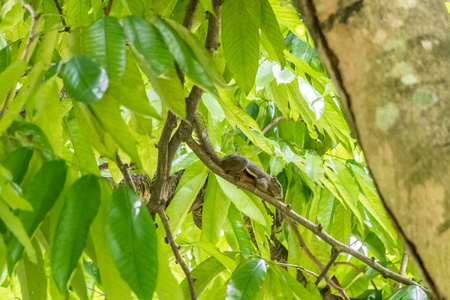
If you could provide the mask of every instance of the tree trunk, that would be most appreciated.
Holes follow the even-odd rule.
[[[450,18],[443,1],[397,0],[366,1],[343,0],[293,0],[302,15],[305,24],[310,30],[319,53],[340,93],[341,101],[350,125],[358,136],[380,195],[394,224],[410,249],[410,254],[416,259],[430,287],[438,300],[450,295],[450,89],[449,81],[450,63]]]

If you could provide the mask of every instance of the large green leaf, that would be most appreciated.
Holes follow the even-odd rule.
[[[123,20],[124,27],[127,38],[133,49],[147,61],[153,74],[158,77],[161,76],[176,78],[176,73],[174,65],[174,59],[167,46],[162,35],[154,25],[139,17],[135,16],[126,16]]]
[[[211,243],[215,244],[218,242],[221,230],[227,217],[227,212],[230,204],[230,200],[222,190],[218,184],[217,180],[215,175],[210,174],[208,179],[208,183],[205,192],[203,208],[202,219],[202,238]]]
[[[228,0],[223,3],[222,22],[222,40],[225,58],[227,62],[227,66],[233,74],[236,81],[247,95],[253,87],[258,67],[259,53],[259,25],[256,21],[249,9],[246,5],[246,1],[242,0]]]
[[[33,207],[33,211],[20,211],[18,216],[30,238],[38,226],[55,203],[59,195],[63,188],[65,181],[67,169],[65,162],[60,160],[56,160],[45,163],[40,169],[30,183],[25,193],[24,198],[28,200]],[[11,273],[14,266],[21,257],[23,250],[23,246],[15,237],[8,245],[8,252],[7,256],[9,273]]]
[[[195,286],[197,294],[200,295],[207,288],[211,281],[215,279],[219,274],[226,270],[222,263],[217,260],[217,259],[213,257],[209,257],[208,259],[199,264],[196,268],[191,271],[191,275],[195,278]],[[188,283],[186,277],[180,284],[183,289],[185,299],[189,299],[189,288]]]
[[[30,238],[27,233],[20,220],[16,215],[14,215],[10,208],[5,203],[1,198],[0,200],[0,218],[3,222],[9,229],[23,246],[28,256],[32,260],[36,260],[34,248],[33,247]]]
[[[65,87],[70,96],[71,96],[77,101],[89,104],[96,102],[102,98],[104,93],[108,89],[109,81],[105,69],[100,66],[96,61],[86,56],[79,55],[74,57],[66,63],[62,75]]]
[[[250,254],[255,252],[252,242],[251,242],[249,233],[247,227],[246,227],[240,211],[236,207],[234,204],[231,204],[229,208],[228,215],[228,219],[231,224],[234,233],[239,247],[239,250],[244,258],[248,258]]]
[[[118,20],[113,17],[106,17],[100,19],[92,24],[87,30],[85,38],[85,48],[86,54],[97,60],[104,69],[106,69],[109,79],[120,78],[123,74],[125,70],[125,38],[124,31]]]
[[[121,186],[113,192],[112,203],[107,222],[107,232],[109,245],[113,259],[123,279],[128,283],[139,299],[151,299],[155,289],[158,270],[157,248],[156,231],[152,220],[145,206],[137,195],[128,187]]]
[[[5,98],[10,91],[12,91],[14,97],[14,93],[17,82],[24,73],[27,67],[27,63],[23,61],[14,61],[0,73],[0,104],[3,108],[3,105]]]
[[[266,272],[266,267],[264,259],[254,259],[246,262],[233,273],[227,286],[227,300],[250,300],[254,299],[256,295],[261,288],[265,278]]]
[[[101,203],[97,214],[91,226],[90,233],[90,237],[88,241],[92,241],[95,254],[91,257],[99,267],[101,283],[106,297],[112,300],[129,300],[133,299],[130,287],[121,277],[119,272],[113,260],[112,255],[108,246],[107,235],[107,220],[112,199],[111,200],[112,191],[110,185],[107,180],[101,180]]]
[[[419,287],[417,286],[408,286],[402,288],[393,295],[389,300],[425,300],[429,299],[425,292]]]
[[[113,97],[108,96],[110,95],[105,95],[105,97],[90,107],[96,118],[99,120],[105,131],[109,133],[117,144],[132,158],[133,162],[140,166],[141,165],[134,138],[125,122],[122,118],[120,111],[120,107]]]
[[[37,260],[34,263],[26,254],[24,257],[22,262],[18,264],[17,273],[20,284],[22,295],[21,299],[26,300],[47,300],[47,277],[45,267],[46,267],[45,263],[40,246],[36,239],[35,239],[33,243],[34,249],[36,253]]]
[[[86,174],[91,173],[96,175],[100,175],[100,173],[91,144],[86,136],[87,132],[83,132],[81,129],[77,119],[75,117],[70,119],[64,119],[63,121],[66,128],[71,141],[74,153],[74,157],[78,165],[81,174]]]
[[[45,67],[45,63],[39,60],[34,66],[28,74],[25,82],[20,89],[20,93],[14,98],[13,97],[15,93],[13,90],[10,100],[14,101],[10,102],[8,108],[0,121],[0,136],[4,134],[4,133],[22,110],[29,99],[32,98],[33,93],[38,89]],[[2,83],[0,83],[0,94],[3,93]],[[9,66],[11,67],[14,66],[14,63]],[[20,64],[17,68],[21,68]],[[9,83],[9,79],[5,81]],[[14,82],[14,88],[16,83]],[[3,75],[6,71],[2,73]],[[1,100],[1,94],[0,97]]]
[[[206,71],[209,66],[200,64],[194,51],[181,37],[175,28],[169,23],[162,18],[156,17],[154,21],[156,25],[159,29],[163,37],[178,65],[183,72],[192,82],[210,93],[218,95],[212,79]],[[186,36],[188,36],[187,29],[183,27],[177,27],[180,32]]]
[[[268,47],[276,56],[281,66],[284,66],[286,62],[283,52],[284,48],[285,48],[283,36],[280,31],[279,25],[272,8],[268,0],[260,0],[261,10],[261,21],[260,25],[261,29],[261,41],[263,42],[264,40],[268,41],[266,51]]]
[[[93,19],[93,14],[88,12],[91,10],[90,0],[68,0],[65,4],[65,6],[67,25],[71,27],[72,29],[79,26],[85,26],[89,24]]]
[[[21,147],[9,153],[7,157],[2,161],[2,165],[10,171],[13,177],[12,180],[18,184],[20,184],[28,169],[31,158],[33,154],[33,149],[26,147]]]
[[[265,226],[267,225],[265,218],[263,214],[256,204],[252,200],[252,199],[241,190],[237,188],[237,187],[221,178],[217,178],[218,182],[220,186],[223,191],[231,201],[237,208],[237,209],[262,225]]]
[[[114,96],[114,98],[127,108],[133,110],[133,112],[147,116],[151,116],[159,119],[161,117],[151,105],[147,96],[141,73],[137,66],[135,61],[130,51],[127,51],[126,56],[126,65],[124,75],[118,80],[111,80],[109,86],[107,93]]]
[[[187,168],[177,186],[174,196],[166,210],[167,215],[170,217],[169,223],[173,232],[178,232],[199,192],[203,186],[207,177],[208,171],[207,167],[200,161],[196,161],[191,167]]]
[[[100,187],[97,178],[93,175],[85,175],[77,180],[70,189],[59,217],[52,246],[52,256],[51,260],[52,266],[52,273],[55,283],[62,294],[68,297],[67,283],[72,273],[77,266],[80,257],[85,246],[88,233],[91,224],[96,214],[100,204]]]

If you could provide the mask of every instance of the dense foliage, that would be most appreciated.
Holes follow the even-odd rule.
[[[239,153],[276,178],[283,185],[284,201],[292,211],[321,226],[319,230],[398,274],[403,251],[402,244],[387,217],[365,163],[363,154],[347,125],[340,108],[337,94],[294,7],[288,1],[252,0],[198,1],[193,1],[139,0],[38,0],[26,1],[2,0],[0,14],[0,206],[0,299],[15,295],[22,299],[133,299],[189,299],[192,290],[176,255],[180,254],[195,281],[195,292],[200,299],[328,299],[327,292],[341,297],[383,299],[418,299],[425,296],[419,287],[409,286],[397,291],[394,280],[385,278],[365,263],[341,251],[328,267],[325,278],[316,284],[317,277],[328,263],[336,247],[302,226],[295,225],[282,213],[256,196],[213,173],[184,142],[177,148],[167,181],[174,183],[170,196],[162,196],[171,232],[162,224],[165,217],[151,208],[151,178],[160,171],[157,151],[167,151],[159,147],[168,141],[162,132],[171,115],[188,128],[186,108],[195,89],[200,92],[197,113],[219,157]],[[208,37],[220,34],[219,47],[208,48]],[[417,275],[412,265],[408,265],[406,277]],[[214,33],[211,19],[220,25]],[[171,248],[172,240],[171,233],[179,247]]]

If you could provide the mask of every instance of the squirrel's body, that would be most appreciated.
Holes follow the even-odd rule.
[[[213,161],[217,164],[228,174],[236,176],[242,181],[253,184],[258,189],[271,195],[277,199],[283,199],[283,189],[276,176],[271,176],[261,169],[248,159],[239,155],[230,155],[220,158],[216,153],[207,135],[202,132],[199,120],[195,117],[193,124],[198,139],[205,150],[210,156]]]

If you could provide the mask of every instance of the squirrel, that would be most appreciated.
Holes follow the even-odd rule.
[[[193,122],[195,132],[200,143],[211,158],[218,165],[228,174],[234,175],[239,178],[239,180],[250,183],[260,190],[271,195],[277,199],[283,199],[283,189],[276,176],[271,176],[261,169],[248,159],[239,155],[230,155],[223,157],[219,157],[216,153],[206,133],[203,132],[201,123],[196,116]]]

